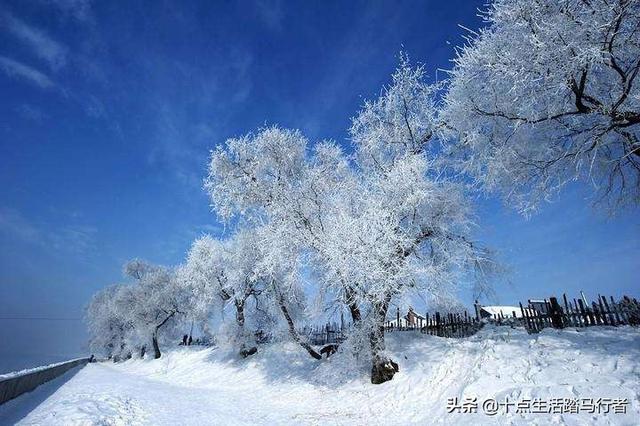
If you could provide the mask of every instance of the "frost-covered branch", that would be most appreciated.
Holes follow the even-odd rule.
[[[637,79],[640,68],[640,3],[633,0],[595,0],[586,2],[578,0],[494,0],[484,15],[487,26],[458,51],[440,118],[450,131],[449,136],[455,143],[450,146],[452,153],[462,160],[462,170],[474,177],[485,189],[498,191],[517,209],[525,213],[535,209],[540,201],[549,199],[570,181],[577,179],[589,180],[600,197],[609,199],[614,205],[637,204],[640,200],[640,91]]]

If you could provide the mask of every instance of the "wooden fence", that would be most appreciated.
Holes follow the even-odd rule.
[[[529,333],[536,333],[547,327],[559,328],[572,327],[586,327],[600,325],[618,326],[623,325],[640,325],[640,303],[634,298],[625,297],[617,303],[612,296],[607,297],[599,295],[597,299],[589,304],[581,298],[569,300],[564,293],[561,302],[555,296],[540,302],[532,303],[531,301],[525,306],[520,302],[520,316],[516,317],[515,311],[511,316],[502,314],[494,315],[492,320],[499,324],[516,322],[522,324]]]
[[[426,313],[424,317],[412,311],[402,318],[399,309],[396,310],[396,319],[384,322],[384,330],[388,332],[416,330],[429,335],[458,338],[471,336],[481,329],[485,322],[492,322],[499,325],[513,325],[524,326],[529,333],[536,333],[546,327],[564,328],[569,327],[585,327],[597,325],[640,325],[640,303],[634,298],[626,297],[616,303],[612,296],[606,297],[599,295],[597,300],[587,304],[582,298],[569,300],[564,294],[561,303],[554,297],[540,301],[529,301],[527,305],[519,304],[519,310],[505,314],[501,312],[491,317],[483,318],[480,313],[481,306],[476,302],[476,314],[471,316],[467,311],[460,313]],[[298,331],[313,345],[339,344],[346,339],[346,331],[350,328],[341,321],[341,325],[333,323],[318,327],[305,327]]]
[[[391,332],[398,331],[418,330],[424,334],[434,335],[442,337],[467,337],[476,333],[484,324],[477,318],[470,316],[467,311],[460,313],[448,313],[442,314],[438,312],[431,314],[427,313],[424,317],[412,314],[411,319],[401,318],[398,309],[396,315],[396,320],[385,322],[385,331]]]
[[[310,344],[315,345],[339,344],[346,340],[346,331],[350,326],[343,323],[342,327],[336,323],[329,323],[323,326],[307,326],[297,331],[303,336],[305,336]]]

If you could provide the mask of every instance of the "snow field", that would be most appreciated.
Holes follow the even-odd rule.
[[[517,425],[537,425],[560,424],[637,425],[640,414],[640,329],[629,327],[595,327],[587,329],[545,330],[538,335],[527,335],[524,330],[505,327],[486,327],[476,335],[465,339],[448,339],[411,332],[395,332],[387,335],[389,352],[400,365],[400,371],[392,381],[379,385],[370,385],[366,364],[340,353],[328,360],[314,361],[293,343],[277,343],[261,347],[257,355],[242,361],[225,348],[182,348],[165,352],[160,360],[131,360],[120,364],[104,363],[87,365],[19,422],[26,425],[159,425],[332,424],[404,425],[408,424]],[[481,402],[488,398],[517,400],[524,398],[628,398],[627,414],[517,414],[513,412],[487,416],[480,409],[477,414],[447,413],[447,399],[474,396]],[[28,402],[29,394],[11,402],[14,407]],[[7,409],[0,408],[0,425]]]

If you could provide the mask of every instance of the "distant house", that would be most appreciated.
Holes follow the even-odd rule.
[[[425,317],[420,315],[420,314],[415,313],[415,312],[412,307],[410,307],[407,314],[405,318],[409,326],[414,327],[418,326],[422,326],[425,320]]]
[[[514,313],[515,313],[516,318],[522,318],[522,313],[520,307],[512,306],[479,306],[479,312],[480,318],[496,318],[500,317],[509,318],[513,317]]]
[[[541,314],[546,314],[548,313],[548,309],[547,300],[543,299],[528,299],[529,307],[530,307],[537,312]]]
[[[425,317],[415,312],[411,306],[406,315],[401,317],[399,323],[397,317],[392,320],[387,322],[387,326],[394,327],[421,327],[426,325]]]

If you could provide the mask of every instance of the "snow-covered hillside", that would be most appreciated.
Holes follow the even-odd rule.
[[[578,331],[546,329],[538,335],[528,335],[521,329],[487,327],[473,337],[465,339],[448,339],[403,332],[389,333],[388,345],[401,370],[390,382],[372,386],[365,368],[346,365],[344,354],[316,363],[294,344],[275,344],[263,347],[257,355],[242,361],[220,349],[183,348],[169,351],[158,361],[132,360],[121,364],[103,363],[88,365],[56,390],[22,420],[22,424],[123,424],[226,424],[482,424],[601,424],[634,425],[640,415],[640,329],[628,327],[595,327]],[[517,401],[526,398],[540,398],[548,401],[554,398],[628,398],[627,414],[516,414],[512,407],[509,414],[485,415],[480,408],[476,414],[447,413],[448,398],[473,397],[481,402],[488,398]],[[34,395],[25,395],[0,407],[0,424],[11,420],[30,403]]]

